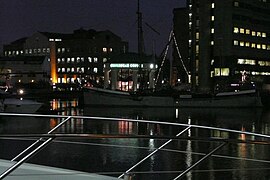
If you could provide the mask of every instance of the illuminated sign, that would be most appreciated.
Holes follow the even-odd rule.
[[[120,64],[110,64],[110,68],[139,68],[139,64],[132,64],[126,63],[122,63]]]

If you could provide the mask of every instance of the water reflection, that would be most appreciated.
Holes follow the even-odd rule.
[[[73,119],[60,128],[57,132],[66,133],[116,134],[141,135],[141,134],[154,135],[169,135],[174,136],[183,130],[174,127],[155,124],[127,122],[124,118],[165,121],[166,122],[175,122],[211,126],[268,134],[270,133],[269,125],[270,121],[270,110],[260,109],[238,109],[234,108],[212,109],[202,108],[204,109],[181,108],[177,109],[171,108],[115,108],[79,107],[79,103],[76,99],[69,101],[56,99],[49,102],[52,112],[61,115],[80,115],[104,117],[117,117],[119,121],[112,122],[112,121]],[[35,162],[80,170],[91,172],[110,171],[119,171],[124,172],[154,150],[162,145],[167,140],[149,139],[101,139],[97,140],[87,139],[81,139],[77,141],[85,144],[75,146],[70,146],[66,144],[55,143],[49,146],[36,157],[33,161]],[[159,170],[176,171],[179,173],[166,173],[157,175],[153,174],[143,175],[136,175],[137,180],[152,179],[161,180],[172,179],[178,175],[181,170],[185,170],[203,157],[202,155],[207,153],[217,147],[217,143],[207,142],[188,141],[173,141],[164,148],[173,150],[173,152],[164,150],[159,152],[152,156],[142,165],[136,168],[135,171],[149,171],[151,172]],[[185,178],[188,180],[196,180],[207,179],[211,180],[220,179],[239,179],[243,180],[252,179],[260,179],[269,177],[270,173],[268,172],[269,162],[263,162],[248,161],[245,159],[228,159],[213,157],[206,162],[202,164],[193,172],[189,172]],[[62,118],[52,118],[48,120],[37,121],[36,119],[28,120],[29,124],[22,124],[27,121],[18,119],[8,120],[2,118],[0,122],[0,132],[4,133],[27,132],[31,133],[36,132],[47,132],[65,119]],[[219,155],[262,160],[270,160],[270,148],[267,146],[251,145],[250,144],[230,144],[218,151]],[[197,136],[204,137],[208,137],[237,138],[243,140],[257,140],[254,136],[233,134],[227,132],[190,129],[185,135],[191,137]],[[264,170],[252,171],[245,170],[254,168],[255,167],[264,168]],[[4,150],[9,146],[2,146],[0,149],[1,154],[4,155]],[[107,146],[97,146],[101,144]]]

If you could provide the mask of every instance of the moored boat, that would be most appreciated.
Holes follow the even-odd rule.
[[[261,98],[258,93],[255,89],[250,89],[252,90],[245,90],[229,92],[221,92],[214,95],[208,94],[195,94],[181,95],[177,98],[176,102],[176,106],[179,107],[210,107],[214,108],[227,107],[261,107],[263,106],[261,100]]]
[[[84,104],[86,105],[90,105],[111,106],[126,106],[133,107],[131,106],[148,107],[173,107],[175,106],[175,102],[173,97],[169,95],[162,95],[153,93],[149,94],[142,94],[125,92],[121,91],[111,90],[99,88],[89,87],[85,87],[83,95],[84,97]]]
[[[4,98],[2,102],[2,110],[3,112],[18,113],[35,113],[42,105],[43,104],[34,100],[26,99],[8,98]]]

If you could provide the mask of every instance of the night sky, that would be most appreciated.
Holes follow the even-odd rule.
[[[137,52],[137,17],[136,13],[137,9],[137,0],[0,0],[0,19],[1,23],[0,28],[0,40],[1,52],[2,50],[2,46],[20,38],[32,35],[34,32],[41,31],[65,33],[72,33],[72,31],[79,28],[101,30],[110,30],[121,37],[124,41],[128,41],[130,46],[130,51]],[[165,46],[168,39],[169,33],[172,28],[173,14],[173,8],[185,7],[185,0],[141,0],[141,11],[143,14],[143,23],[148,23],[162,35],[158,35],[145,25],[143,27],[144,31],[146,52],[151,53],[153,48],[153,44],[156,44],[156,52],[158,55]]]

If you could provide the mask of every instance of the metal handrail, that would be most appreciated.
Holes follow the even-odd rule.
[[[41,137],[29,147],[13,159],[16,159],[23,154],[37,143],[43,141],[45,141],[39,146],[15,164],[6,171],[0,175],[0,179],[7,176],[9,174],[30,158],[36,153],[43,148],[57,137],[76,137],[99,138],[140,138],[163,139],[170,139],[162,145],[137,163],[119,176],[118,178],[121,178],[126,175],[130,173],[133,169],[160,150],[173,140],[176,139],[194,140],[217,141],[222,141],[223,143],[207,154],[204,155],[204,157],[189,167],[180,174],[174,180],[178,179],[182,177],[196,166],[209,157],[214,155],[215,152],[220,149],[224,146],[229,143],[242,143],[261,144],[265,144],[269,145],[270,142],[266,141],[244,140],[237,140],[217,138],[206,138],[183,137],[178,137],[191,128],[205,129],[210,130],[215,130],[233,133],[241,134],[250,135],[263,138],[270,138],[270,135],[256,133],[229,129],[197,125],[186,124],[180,123],[167,122],[144,120],[130,119],[116,118],[100,117],[78,116],[72,116],[52,115],[30,114],[20,114],[4,113],[0,113],[0,116],[9,116],[42,117],[67,118],[62,122],[55,127],[46,134],[33,134],[23,135],[21,134],[17,136],[24,137]],[[124,121],[144,123],[148,123],[166,125],[170,125],[179,127],[187,127],[174,137],[168,136],[146,136],[138,135],[134,136],[126,135],[108,135],[100,134],[102,135],[94,134],[51,134],[60,127],[71,118],[78,119],[100,120],[113,121]],[[0,135],[0,138],[7,137],[18,137],[15,135]],[[44,138],[48,138],[46,142]]]
[[[191,128],[205,129],[210,130],[214,130],[226,132],[241,134],[249,135],[266,138],[270,138],[270,135],[256,133],[245,131],[234,130],[230,129],[222,128],[207,126],[196,125],[180,123],[166,122],[159,121],[143,120],[134,119],[120,118],[98,117],[100,116],[77,116],[57,115],[52,115],[32,114],[23,114],[5,113],[0,113],[0,116],[16,116],[35,117],[42,117],[61,118],[66,118],[70,117],[76,119],[88,119],[97,120],[116,121],[120,121],[118,120],[131,122],[146,123],[156,124],[167,125],[178,126],[187,127],[191,126]]]

